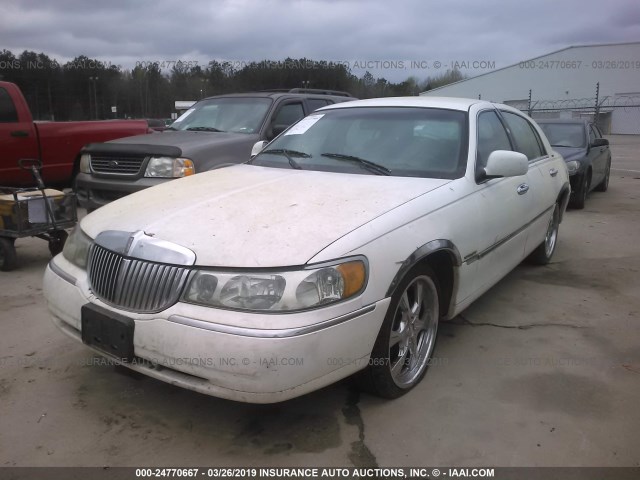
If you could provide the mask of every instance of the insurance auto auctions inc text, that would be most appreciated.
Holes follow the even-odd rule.
[[[441,476],[446,477],[460,478],[465,477],[472,478],[476,477],[491,478],[495,476],[494,468],[448,468],[441,470],[434,468],[260,468],[255,471],[256,476],[261,478],[355,478],[437,478]]]

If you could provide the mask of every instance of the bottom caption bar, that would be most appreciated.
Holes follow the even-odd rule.
[[[411,479],[488,478],[502,480],[640,480],[640,467],[387,467],[358,468],[314,467],[295,468],[281,467],[251,467],[247,468],[227,467],[83,467],[0,467],[0,478],[4,480],[127,480],[160,478],[165,479],[207,479],[211,478],[234,479],[253,479],[264,480],[329,478],[334,479]]]

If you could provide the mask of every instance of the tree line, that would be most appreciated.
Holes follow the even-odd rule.
[[[305,58],[244,63],[240,67],[237,63],[213,61],[203,66],[194,62],[161,64],[157,62],[137,62],[134,68],[128,69],[82,55],[62,64],[45,54],[26,50],[17,56],[7,49],[0,52],[0,80],[14,82],[21,88],[35,118],[39,120],[76,120],[122,118],[167,118],[175,111],[174,102],[178,100],[196,100],[218,94],[300,87],[346,91],[359,98],[412,95],[465,78],[458,70],[450,70],[421,81],[412,76],[397,84],[382,78],[376,78],[368,71],[360,77],[352,74],[347,64],[313,60]]]

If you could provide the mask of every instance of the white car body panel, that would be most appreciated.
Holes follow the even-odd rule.
[[[390,301],[390,294],[397,279],[418,253],[446,247],[453,262],[453,290],[446,318],[455,316],[518,264],[544,240],[553,209],[569,181],[564,160],[549,145],[540,128],[536,127],[549,155],[529,163],[529,172],[521,177],[499,178],[477,183],[475,178],[476,124],[479,111],[496,108],[517,112],[509,107],[476,100],[418,97],[397,99],[374,99],[326,107],[330,109],[364,106],[406,106],[446,108],[468,112],[469,132],[466,175],[453,180],[334,173],[240,165],[162,184],[109,204],[81,220],[80,227],[92,239],[105,230],[136,231],[191,249],[196,255],[195,266],[238,268],[285,267],[319,263],[356,255],[368,258],[368,282],[363,292],[345,301],[306,311],[260,313],[212,308],[180,301],[158,313],[125,312],[102,301],[93,293],[86,271],[69,262],[62,254],[54,258],[44,276],[44,292],[55,324],[76,340],[80,338],[82,306],[89,303],[135,320],[135,356],[170,368],[153,368],[145,364],[127,364],[130,368],[171,383],[204,393],[240,401],[267,403],[295,397],[339,380],[365,367]],[[274,357],[304,358],[304,366],[264,366],[258,359]],[[216,359],[235,358],[236,364],[197,365],[177,362],[180,358],[211,358],[214,351]],[[523,183],[529,188],[525,194],[517,194]]]
[[[286,170],[242,165],[237,165],[166,183],[150,189],[135,193],[101,208],[101,215],[90,215],[82,223],[83,230],[92,237],[105,230],[133,231],[143,229],[149,235],[184,246],[195,252],[198,265],[238,267],[272,267],[304,264],[323,247],[392,208],[447,183],[449,180],[350,175],[313,171]]]

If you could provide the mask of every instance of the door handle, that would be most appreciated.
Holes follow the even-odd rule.
[[[15,137],[28,137],[29,135],[29,133],[27,131],[18,130],[10,132],[10,136]]]
[[[523,183],[517,187],[517,193],[520,195],[522,195],[526,193],[529,189],[529,185],[525,183]]]
[[[558,173],[558,169],[554,168],[552,168],[549,170],[549,174],[553,177],[555,177]]]

